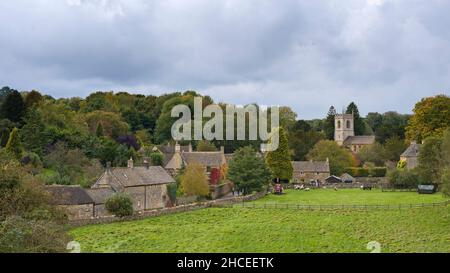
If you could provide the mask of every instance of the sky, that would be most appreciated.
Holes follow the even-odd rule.
[[[317,0],[313,1],[277,0],[89,0],[0,0],[0,86],[7,86],[22,91],[35,89],[58,98],[75,96],[84,97],[94,91],[122,91],[155,95],[176,91],[195,90],[204,95],[209,95],[217,102],[289,106],[303,119],[323,118],[332,104],[340,111],[352,101],[356,102],[361,113],[393,111],[410,114],[415,103],[424,97],[450,93],[450,1],[446,0]]]

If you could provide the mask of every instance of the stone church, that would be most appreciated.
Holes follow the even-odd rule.
[[[336,142],[340,145],[348,148],[354,153],[358,153],[362,147],[373,144],[375,141],[375,136],[355,136],[354,125],[354,114],[335,114],[335,131],[334,138]]]

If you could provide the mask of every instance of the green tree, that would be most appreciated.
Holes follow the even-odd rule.
[[[423,182],[433,182],[438,183],[441,177],[441,172],[442,168],[441,161],[441,150],[442,138],[438,137],[428,137],[424,142],[420,148],[419,159],[419,163],[418,167],[422,176],[425,181]]]
[[[369,162],[373,163],[377,166],[384,166],[385,159],[384,156],[385,151],[383,146],[377,142],[374,143],[374,144],[366,146],[363,147],[358,154],[359,158],[365,163],[369,163]]]
[[[22,144],[19,137],[19,130],[16,128],[14,128],[10,134],[8,141],[5,147],[5,150],[17,159],[20,159],[22,154]]]
[[[197,147],[197,151],[202,151],[206,152],[211,151],[217,151],[217,150],[216,146],[212,143],[206,140],[202,140],[198,142]]]
[[[234,183],[237,190],[245,194],[249,194],[255,191],[259,191],[269,184],[270,178],[271,176],[270,171],[263,160],[252,147],[248,146],[236,150],[228,165],[227,178]]]
[[[323,129],[327,140],[334,140],[335,124],[335,119],[336,111],[334,107],[335,106],[331,106],[327,114],[327,116],[323,126],[324,127]]]
[[[355,135],[364,135],[365,131],[365,125],[363,120],[360,116],[359,111],[357,105],[353,102],[351,102],[347,108],[346,113],[349,114],[353,114],[354,118],[354,127]]]
[[[21,95],[18,91],[14,90],[12,92],[8,94],[4,100],[3,104],[1,106],[1,113],[2,117],[10,120],[14,122],[21,122],[23,116],[25,112],[25,105]]]
[[[399,138],[397,135],[386,140],[384,144],[384,156],[383,154],[384,160],[390,161],[394,161],[396,162],[400,160],[400,155],[406,150],[408,146],[404,140]]]
[[[302,161],[306,160],[306,156],[308,153],[314,146],[319,141],[324,139],[323,134],[319,132],[310,130],[311,131],[297,130],[289,134],[289,146],[293,154],[293,159],[296,161]]]
[[[41,94],[37,91],[33,90],[27,94],[24,101],[26,109],[28,109],[39,103],[43,98]]]
[[[183,193],[187,196],[201,196],[205,197],[210,194],[209,189],[208,179],[206,175],[205,168],[200,164],[194,163],[186,166],[183,174],[181,177],[181,185]]]
[[[98,137],[102,137],[103,135],[103,127],[101,123],[99,122],[96,129],[96,136]]]
[[[409,140],[415,140],[419,142],[430,136],[442,136],[443,132],[450,126],[450,97],[443,95],[437,95],[439,96],[425,98],[416,104],[414,110],[413,109],[414,114],[409,121],[406,131],[406,135]]]
[[[450,197],[450,168],[445,168],[442,173],[441,182],[442,191],[445,196]]]
[[[133,213],[133,203],[132,199],[129,195],[122,193],[116,193],[108,198],[105,203],[105,206],[108,211],[109,212],[114,215],[118,217],[122,217],[131,216]]]
[[[43,148],[46,143],[45,134],[45,126],[42,120],[40,113],[37,109],[33,107],[34,108],[30,108],[26,115],[24,120],[25,124],[22,128],[20,132],[21,138],[23,145],[26,150],[37,154],[42,157],[43,152]]]
[[[163,155],[160,153],[151,153],[150,155],[150,159],[153,166],[162,166],[163,164],[164,159],[164,155]]]
[[[270,151],[266,153],[266,163],[268,167],[271,171],[273,178],[285,180],[291,180],[293,173],[293,169],[290,157],[289,150],[289,146],[287,136],[285,131],[283,127],[279,127],[275,134],[278,133],[279,141],[278,149],[274,151]],[[272,138],[268,141],[272,142]]]
[[[10,132],[8,128],[2,128],[0,132],[0,147],[5,147],[7,143],[9,138]]]
[[[297,114],[289,107],[285,106],[283,106],[279,108],[279,122],[280,126],[284,128],[288,131],[292,130],[296,123]]]
[[[354,161],[352,155],[350,151],[340,146],[334,141],[326,140],[322,140],[317,143],[312,150],[308,153],[307,157],[309,160],[320,161],[325,161],[328,157],[330,164],[330,170],[331,174],[336,175],[341,175],[346,168],[354,166]]]

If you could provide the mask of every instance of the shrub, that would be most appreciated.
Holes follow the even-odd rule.
[[[202,165],[195,163],[192,164],[189,164],[186,168],[184,172],[181,176],[180,180],[183,193],[187,196],[202,196],[206,197],[210,194],[208,180],[205,172],[205,168]]]
[[[351,167],[349,168],[345,168],[344,171],[345,172],[349,174],[354,177],[368,177],[369,175],[369,169],[365,168],[357,167]]]
[[[34,220],[30,220],[15,216],[10,216],[0,223],[0,253],[49,253],[66,252],[66,246],[70,239],[66,234],[63,228],[51,221]]]
[[[163,158],[164,158],[162,154],[158,153],[151,153],[150,155],[150,159],[153,166],[162,166],[163,164]]]
[[[175,203],[177,195],[177,189],[178,191],[177,183],[171,183],[167,185],[167,193],[172,203]]]
[[[128,194],[119,193],[113,195],[106,200],[105,206],[108,211],[118,217],[122,217],[131,216],[133,213],[133,203],[131,198]]]
[[[419,184],[423,184],[425,183],[421,182],[421,177],[419,173],[415,170],[395,170],[388,174],[389,179],[389,183],[395,187],[396,188],[414,188],[418,186]]]
[[[369,169],[369,175],[373,177],[385,177],[387,172],[387,168],[385,167],[377,167]]]

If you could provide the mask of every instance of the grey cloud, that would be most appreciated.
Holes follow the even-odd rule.
[[[322,117],[333,103],[338,109],[353,100],[357,102],[362,112],[396,110],[410,113],[414,103],[422,97],[449,92],[450,74],[450,57],[449,2],[436,0],[422,1],[353,0],[349,1],[241,1],[175,0],[155,1],[133,0],[35,0],[6,0],[0,2],[0,59],[0,85],[9,85],[23,90],[37,89],[55,96],[83,96],[94,90],[126,90],[138,92],[156,93],[193,89],[209,95],[218,100],[236,103],[252,103],[290,105],[303,118]]]

